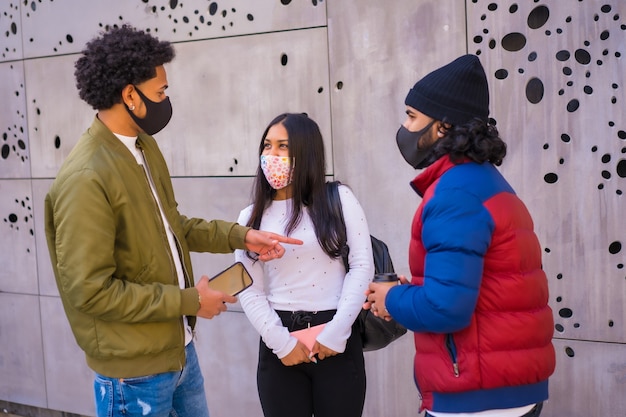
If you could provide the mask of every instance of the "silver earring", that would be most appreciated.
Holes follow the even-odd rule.
[[[135,109],[135,108],[134,104],[131,103],[130,107],[129,105],[129,110],[132,111],[136,110]]]

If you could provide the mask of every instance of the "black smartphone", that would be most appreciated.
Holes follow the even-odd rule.
[[[253,280],[249,273],[245,267],[241,262],[237,262],[217,274],[208,281],[208,284],[211,289],[223,292],[235,296],[253,284]]]

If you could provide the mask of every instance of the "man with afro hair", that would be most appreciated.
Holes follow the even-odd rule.
[[[203,383],[193,340],[196,317],[211,318],[226,310],[226,303],[236,303],[236,297],[208,288],[206,275],[195,284],[189,251],[223,253],[244,249],[258,253],[260,260],[267,261],[284,255],[282,243],[301,244],[297,240],[223,221],[189,218],[179,213],[168,169],[153,135],[165,127],[172,116],[172,106],[166,94],[168,83],[164,64],[171,62],[175,55],[172,45],[127,25],[110,28],[87,44],[75,66],[76,83],[80,97],[97,111],[94,121],[80,139],[63,164],[45,199],[45,225],[47,241],[55,277],[65,311],[77,343],[85,352],[87,364],[95,371],[94,391],[97,416],[175,416],[201,417],[209,415]]]

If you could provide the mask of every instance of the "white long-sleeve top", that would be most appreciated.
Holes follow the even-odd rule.
[[[337,309],[335,316],[325,327],[317,338],[320,343],[337,352],[343,352],[353,324],[365,300],[365,292],[374,275],[374,269],[369,228],[362,208],[350,188],[340,184],[339,191],[346,225],[347,243],[350,248],[348,260],[350,269],[347,275],[341,258],[331,259],[319,245],[308,210],[304,210],[300,223],[290,236],[302,240],[304,245],[293,245],[283,244],[286,250],[282,258],[266,262],[251,260],[243,250],[235,250],[235,258],[246,266],[253,279],[253,285],[239,295],[239,300],[245,313],[268,347],[281,359],[296,347],[297,341],[282,324],[275,310],[292,311],[320,311]],[[291,200],[276,200],[265,210],[260,226],[261,230],[284,234],[290,215]],[[251,214],[252,205],[242,210],[238,219],[238,224],[246,224]]]

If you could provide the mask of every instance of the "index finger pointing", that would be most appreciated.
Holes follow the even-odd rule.
[[[284,243],[299,245],[303,245],[303,241],[301,240],[285,236],[277,235],[273,235],[272,238],[277,241]]]

